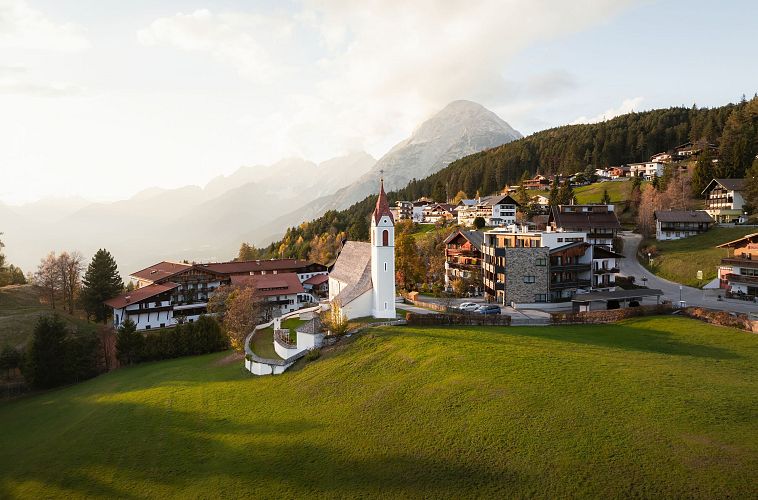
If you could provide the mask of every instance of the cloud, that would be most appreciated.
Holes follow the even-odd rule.
[[[42,97],[64,97],[79,96],[87,94],[87,90],[83,87],[63,82],[55,82],[42,84],[11,78],[4,78],[0,71],[0,95],[7,94],[11,94]]]
[[[266,130],[268,144],[295,144],[290,152],[316,159],[355,147],[372,148],[391,137],[395,140],[452,100],[466,98],[495,108],[513,100],[508,91],[530,100],[558,95],[576,84],[567,72],[554,71],[521,80],[516,86],[501,75],[509,60],[525,47],[581,30],[610,18],[631,3],[624,0],[580,0],[571,3],[542,0],[449,0],[443,3],[436,0],[368,0],[362,3],[348,0],[303,0],[289,15],[201,10],[157,19],[137,34],[140,44],[151,46],[169,46],[206,55],[229,66],[251,82],[279,88],[271,97],[280,103],[276,112],[259,116],[260,123],[277,122],[277,130]]]
[[[637,97],[624,99],[621,104],[621,105],[616,108],[611,108],[600,114],[590,118],[583,116],[577,118],[570,124],[585,124],[602,122],[624,114],[630,113],[639,109],[639,105],[643,102],[644,97],[639,96]]]
[[[0,48],[41,50],[62,51],[79,51],[89,48],[91,44],[84,34],[82,29],[75,24],[67,23],[59,23],[50,19],[41,12],[32,8],[23,0],[0,0]]]
[[[272,59],[269,45],[274,45],[289,37],[291,30],[291,23],[287,20],[279,17],[240,13],[227,13],[215,14],[206,9],[201,9],[188,14],[179,13],[171,17],[160,18],[152,22],[149,27],[139,30],[137,34],[138,41],[145,46],[167,45],[186,51],[206,52],[219,61],[233,66],[243,76],[255,82],[267,82],[281,74],[282,65]]]

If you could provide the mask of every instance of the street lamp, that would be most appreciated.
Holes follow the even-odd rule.
[[[681,285],[679,285],[679,289],[680,295],[679,304],[681,308],[682,306],[682,298],[683,286]]]

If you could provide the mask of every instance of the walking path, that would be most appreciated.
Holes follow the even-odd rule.
[[[624,247],[623,251],[625,258],[620,260],[620,274],[624,276],[634,276],[636,284],[643,284],[642,277],[647,278],[646,286],[653,289],[659,289],[664,292],[664,297],[676,305],[680,298],[686,302],[687,306],[700,306],[720,310],[743,313],[758,312],[758,304],[745,301],[730,299],[724,299],[720,301],[715,297],[707,296],[703,290],[679,284],[659,277],[649,271],[637,261],[637,250],[642,240],[642,236],[638,234],[629,232],[622,232],[621,236],[623,240]]]

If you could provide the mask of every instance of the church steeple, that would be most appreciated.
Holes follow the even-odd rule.
[[[379,195],[373,215],[375,224],[378,224],[383,216],[388,216],[394,225],[394,219],[391,211],[389,205],[383,184],[383,176],[380,181],[380,191]]]
[[[382,177],[380,185],[380,190],[370,227],[371,241],[371,273],[373,288],[373,294],[372,315],[377,318],[395,318],[395,263],[394,246],[395,242],[394,227],[394,220],[384,188]]]

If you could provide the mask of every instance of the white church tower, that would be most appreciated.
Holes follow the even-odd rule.
[[[371,222],[371,274],[373,285],[373,306],[372,315],[376,318],[388,318],[392,319],[396,318],[395,303],[395,250],[394,219],[389,207],[382,179],[379,195]]]

